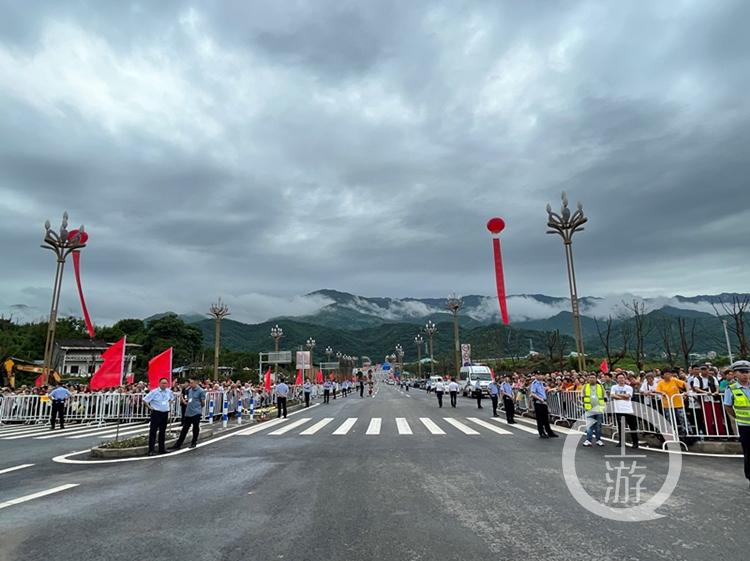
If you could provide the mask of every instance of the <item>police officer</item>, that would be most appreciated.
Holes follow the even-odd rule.
[[[306,408],[310,406],[310,401],[312,390],[312,385],[308,377],[305,381],[303,385],[303,390],[305,406]]]
[[[51,415],[51,430],[55,430],[56,418],[59,417],[60,429],[64,429],[64,417],[66,404],[71,395],[69,391],[63,386],[56,382],[56,386],[48,395],[52,402]]]
[[[499,388],[494,376],[488,385],[488,392],[492,403],[493,417],[497,417],[499,416],[497,412],[499,397]]]
[[[735,373],[736,382],[725,389],[724,402],[726,414],[735,419],[739,432],[739,437],[743,452],[744,462],[744,475],[750,482],[750,361],[740,360],[733,363],[729,368]]]
[[[442,380],[438,380],[435,385],[435,391],[437,398],[439,408],[443,408],[443,397],[445,389],[445,385]]]
[[[158,432],[158,453],[162,454],[166,453],[165,445],[166,431],[170,407],[170,402],[176,398],[173,393],[169,388],[169,382],[166,377],[159,380],[159,387],[152,390],[143,398],[144,404],[150,411],[150,420],[148,450],[148,455],[152,457],[155,453],[154,449]]]
[[[477,402],[478,409],[483,409],[482,404],[483,392],[479,380],[477,380],[474,385],[473,392]]]
[[[188,430],[192,427],[192,439],[189,448],[195,448],[197,444],[200,430],[200,421],[206,397],[205,391],[199,386],[197,378],[191,377],[187,388],[183,389],[181,399],[181,405],[184,406],[181,431],[178,439],[171,449],[175,450],[179,450],[183,443],[187,435]]]
[[[547,397],[547,392],[545,387],[543,374],[536,372],[536,378],[532,383],[530,387],[530,395],[534,403],[534,407],[537,426],[539,437],[544,439],[558,437],[558,435],[552,431],[549,421],[549,413],[546,401]]]
[[[279,382],[276,386],[277,417],[278,418],[282,418],[280,417],[287,418],[287,398],[289,391],[289,386],[285,383],[283,378],[279,378]]]
[[[330,380],[325,380],[324,385],[323,383],[324,397],[323,403],[329,403],[330,399],[331,384]]]
[[[357,374],[358,380],[360,398],[364,398],[364,382],[363,375],[360,373]]]
[[[502,394],[503,404],[506,416],[506,421],[510,424],[515,424],[514,415],[514,407],[515,401],[513,388],[511,384],[511,377],[507,375],[500,388],[501,394]]]

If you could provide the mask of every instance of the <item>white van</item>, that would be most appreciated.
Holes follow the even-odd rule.
[[[443,378],[440,376],[430,376],[427,382],[425,388],[426,386],[427,393],[429,393],[434,390],[436,385],[438,381],[443,381]]]
[[[476,382],[478,381],[484,394],[489,394],[488,386],[492,379],[492,376],[490,368],[486,366],[476,365],[471,366],[465,366],[460,369],[460,376],[462,387],[463,385],[462,393],[464,397],[472,396],[473,394]]]

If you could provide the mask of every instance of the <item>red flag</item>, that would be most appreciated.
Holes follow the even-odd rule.
[[[123,338],[110,346],[102,355],[104,362],[93,375],[90,381],[89,386],[91,390],[96,390],[100,389],[120,386],[122,383],[126,343],[126,337]]]
[[[126,383],[129,384],[133,384],[134,380],[134,374],[132,373],[130,373],[126,375]]]
[[[298,368],[297,375],[295,382],[295,386],[296,384],[298,386],[303,385],[303,379],[302,370]]]
[[[316,376],[316,384],[322,384],[324,381],[324,379],[322,371],[318,371],[317,375]]]
[[[610,371],[606,358],[601,362],[600,367],[600,371],[603,373],[609,373]]]
[[[152,389],[159,387],[159,380],[166,377],[170,385],[172,381],[171,372],[172,374],[172,368],[173,350],[170,346],[170,348],[156,356],[149,361],[148,374],[149,388]]]
[[[494,259],[496,278],[496,287],[498,300],[502,321],[504,325],[508,325],[509,321],[504,280],[504,276],[499,235],[505,228],[505,223],[502,218],[496,217],[488,221],[487,226],[488,230],[493,234],[493,241]]]
[[[266,392],[270,392],[272,384],[271,383],[271,370],[270,368],[265,372],[264,388]]]
[[[490,369],[491,379],[494,380],[495,380],[495,374],[493,369],[491,367]]]
[[[43,384],[43,375],[39,375],[35,380],[34,383],[35,387],[41,387]]]

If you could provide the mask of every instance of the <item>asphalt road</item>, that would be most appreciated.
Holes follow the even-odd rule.
[[[549,559],[679,559],[704,561],[709,555],[728,560],[746,559],[750,542],[747,530],[750,496],[738,459],[685,457],[679,484],[658,512],[663,518],[644,522],[609,521],[589,513],[573,498],[562,476],[562,451],[565,438],[539,440],[533,424],[522,422],[513,427],[491,420],[489,407],[477,411],[474,402],[461,398],[458,409],[438,409],[434,397],[417,390],[406,394],[382,383],[375,398],[347,397],[294,414],[281,423],[264,423],[182,454],[128,462],[82,465],[53,462],[52,457],[89,447],[96,438],[4,439],[0,428],[0,560],[212,560],[271,559],[344,561],[377,559],[406,560]],[[574,466],[586,490],[601,500],[607,491],[605,456],[618,453],[610,443],[604,448],[578,449]],[[665,453],[644,452],[648,473],[643,495],[652,498],[666,473],[669,459]],[[9,501],[65,485],[76,486],[15,505]],[[2,470],[29,463],[34,465],[6,473]]]

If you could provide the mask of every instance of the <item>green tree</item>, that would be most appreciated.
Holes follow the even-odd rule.
[[[174,348],[173,363],[175,367],[192,363],[199,357],[203,344],[203,338],[199,329],[182,321],[176,314],[169,314],[148,323],[143,341],[142,351],[145,359],[150,358],[170,347]]]

